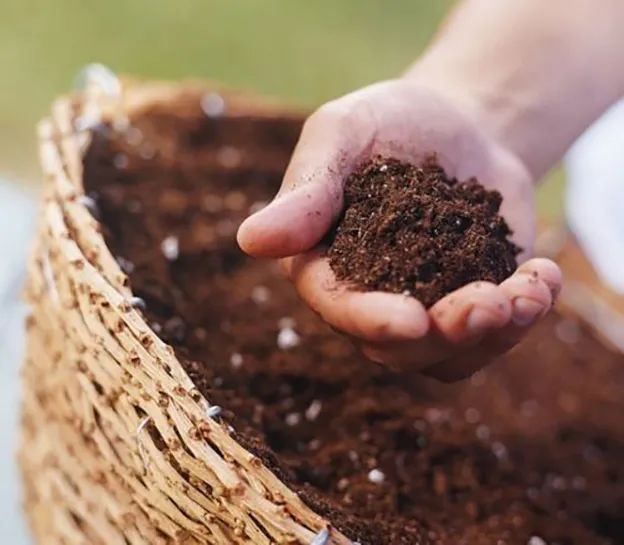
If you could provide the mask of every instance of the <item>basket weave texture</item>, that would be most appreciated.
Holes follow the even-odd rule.
[[[173,105],[182,87],[138,83],[122,85],[113,93],[96,85],[54,103],[51,117],[40,123],[38,134],[45,184],[37,233],[29,265],[27,297],[32,312],[27,322],[27,355],[23,370],[23,432],[19,458],[24,480],[26,513],[37,542],[44,545],[235,544],[345,544],[352,543],[307,506],[256,457],[237,443],[226,426],[213,418],[217,410],[193,385],[172,350],[148,327],[135,303],[126,277],[106,246],[99,225],[90,212],[82,181],[82,158],[90,142],[89,125],[106,121],[121,123],[137,111],[156,102]]]

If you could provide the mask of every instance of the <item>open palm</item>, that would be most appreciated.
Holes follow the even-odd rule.
[[[561,284],[561,273],[554,263],[545,259],[530,259],[535,233],[533,185],[528,172],[521,162],[480,129],[477,121],[439,93],[405,80],[394,80],[376,84],[326,104],[316,111],[306,123],[276,199],[266,208],[247,219],[240,228],[238,238],[242,249],[253,256],[280,258],[284,269],[305,302],[329,324],[353,338],[370,359],[401,370],[420,371],[444,380],[454,380],[472,373],[515,344],[535,321],[550,308]],[[343,210],[343,180],[358,164],[376,155],[388,156],[419,164],[433,153],[449,176],[462,180],[475,176],[486,188],[497,189],[503,196],[501,212],[514,232],[512,239],[523,249],[518,270],[500,285],[475,281],[446,296],[427,310],[417,299],[398,294],[353,291],[337,282],[318,245]]]

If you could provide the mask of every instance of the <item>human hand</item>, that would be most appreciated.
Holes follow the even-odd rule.
[[[252,256],[280,258],[283,268],[304,301],[330,325],[353,338],[370,359],[404,371],[420,371],[443,380],[455,380],[469,375],[515,344],[552,305],[561,285],[561,273],[554,263],[545,259],[529,259],[535,235],[532,182],[527,170],[520,161],[478,126],[478,119],[463,110],[459,103],[434,90],[407,80],[393,80],[376,84],[328,103],[315,112],[306,123],[277,197],[271,204],[246,220],[240,227],[238,238],[241,248]],[[343,207],[343,183],[347,175],[360,163],[379,154],[418,164],[433,153],[448,175],[462,181],[474,176],[487,188],[498,190],[503,196],[501,212],[514,232],[512,239],[525,251],[519,256],[520,265],[515,273],[499,285],[475,281],[446,296],[427,310],[417,299],[390,293],[353,291],[337,282],[318,245],[340,215]]]

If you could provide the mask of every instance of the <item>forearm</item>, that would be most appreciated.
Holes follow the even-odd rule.
[[[431,86],[448,95],[468,109],[482,127],[522,160],[536,178],[544,174],[561,156],[578,135],[613,102],[624,93],[624,32],[620,29],[624,17],[624,1],[617,0],[464,0],[449,19],[429,49],[404,76]]]

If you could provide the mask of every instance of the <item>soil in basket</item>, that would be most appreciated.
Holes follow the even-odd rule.
[[[330,239],[328,254],[331,267],[339,280],[347,281],[356,289],[381,290],[412,295],[428,307],[448,293],[472,281],[486,281],[500,283],[516,269],[516,255],[520,249],[509,240],[510,229],[498,212],[502,199],[498,191],[488,191],[474,179],[464,183],[448,177],[432,158],[420,167],[388,158],[378,157],[360,166],[347,178],[345,186],[345,211]]]
[[[405,380],[360,358],[348,341],[334,334],[303,306],[270,262],[248,260],[237,248],[234,235],[240,221],[274,194],[301,126],[296,119],[208,118],[199,108],[200,96],[190,93],[172,111],[152,108],[134,119],[132,132],[119,135],[105,129],[97,130],[85,161],[86,187],[97,204],[108,246],[128,273],[133,291],[146,301],[145,318],[162,338],[171,344],[196,385],[210,401],[224,407],[223,420],[235,428],[236,439],[256,454],[313,508],[353,540],[368,545],[484,545],[569,544],[614,545],[624,543],[624,396],[624,357],[610,353],[575,322],[554,314],[519,348],[495,366],[456,386]]]

